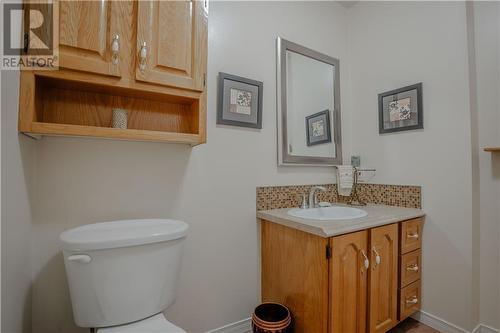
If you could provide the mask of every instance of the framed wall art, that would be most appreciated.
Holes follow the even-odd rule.
[[[263,84],[262,82],[220,72],[219,74],[218,85],[217,125],[218,124],[262,129],[262,102]]]
[[[330,118],[330,110],[325,110],[306,117],[306,134],[307,146],[311,146],[325,143],[329,143],[333,140],[331,139]]]
[[[379,113],[379,134],[419,129],[423,129],[423,115],[422,92],[422,83],[419,83],[383,93],[378,95]]]

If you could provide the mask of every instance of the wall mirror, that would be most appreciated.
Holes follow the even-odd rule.
[[[278,37],[277,42],[277,93],[278,131],[278,165],[338,165],[342,163],[341,128],[339,71],[339,60],[297,44]]]

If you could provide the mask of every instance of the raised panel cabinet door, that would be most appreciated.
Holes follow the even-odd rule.
[[[121,76],[120,63],[120,47],[123,42],[120,38],[119,17],[121,2],[105,0],[91,1],[68,1],[59,1],[59,43],[60,67],[112,76]]]
[[[331,293],[330,322],[330,333],[365,333],[366,329],[366,307],[367,283],[369,264],[367,252],[368,242],[368,231],[361,231],[354,233],[331,238],[330,244],[332,251],[332,256],[330,262],[330,289]]]
[[[137,56],[136,79],[141,81],[199,91],[203,91],[205,83],[207,50],[207,25],[208,11],[206,1],[186,1],[139,1],[138,6],[137,47]]]
[[[398,288],[398,224],[393,224],[376,228],[370,230],[370,265],[368,301],[369,307],[369,333],[380,333],[385,332],[397,324]]]

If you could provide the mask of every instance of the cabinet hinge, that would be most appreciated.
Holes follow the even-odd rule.
[[[331,246],[329,244],[327,245],[326,246],[326,259],[329,260],[331,258],[332,254]]]
[[[28,53],[29,47],[29,35],[28,33],[24,33],[23,40],[23,51],[26,55]]]
[[[203,78],[203,85],[205,88],[206,84],[206,73],[204,73]]]

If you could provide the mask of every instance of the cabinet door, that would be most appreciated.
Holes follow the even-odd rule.
[[[330,287],[331,285],[330,330],[331,333],[365,333],[366,327],[366,300],[367,290],[368,262],[367,251],[368,231],[362,231],[332,238],[331,241],[332,257],[330,263]]]
[[[140,81],[201,91],[204,89],[206,68],[207,46],[207,14],[206,1],[139,1],[138,6],[137,47],[137,60],[136,79]]]
[[[397,308],[398,302],[397,297],[398,287],[397,283],[398,267],[398,224],[394,224],[376,228],[370,230],[370,256],[369,297],[369,332],[373,333],[385,332],[397,324]]]
[[[121,76],[119,61],[120,32],[118,25],[118,14],[120,1],[98,0],[100,1],[59,1],[59,41],[60,67],[113,76]],[[112,48],[113,41],[115,44],[115,50],[118,57],[113,57]],[[114,37],[118,35],[118,40]]]

